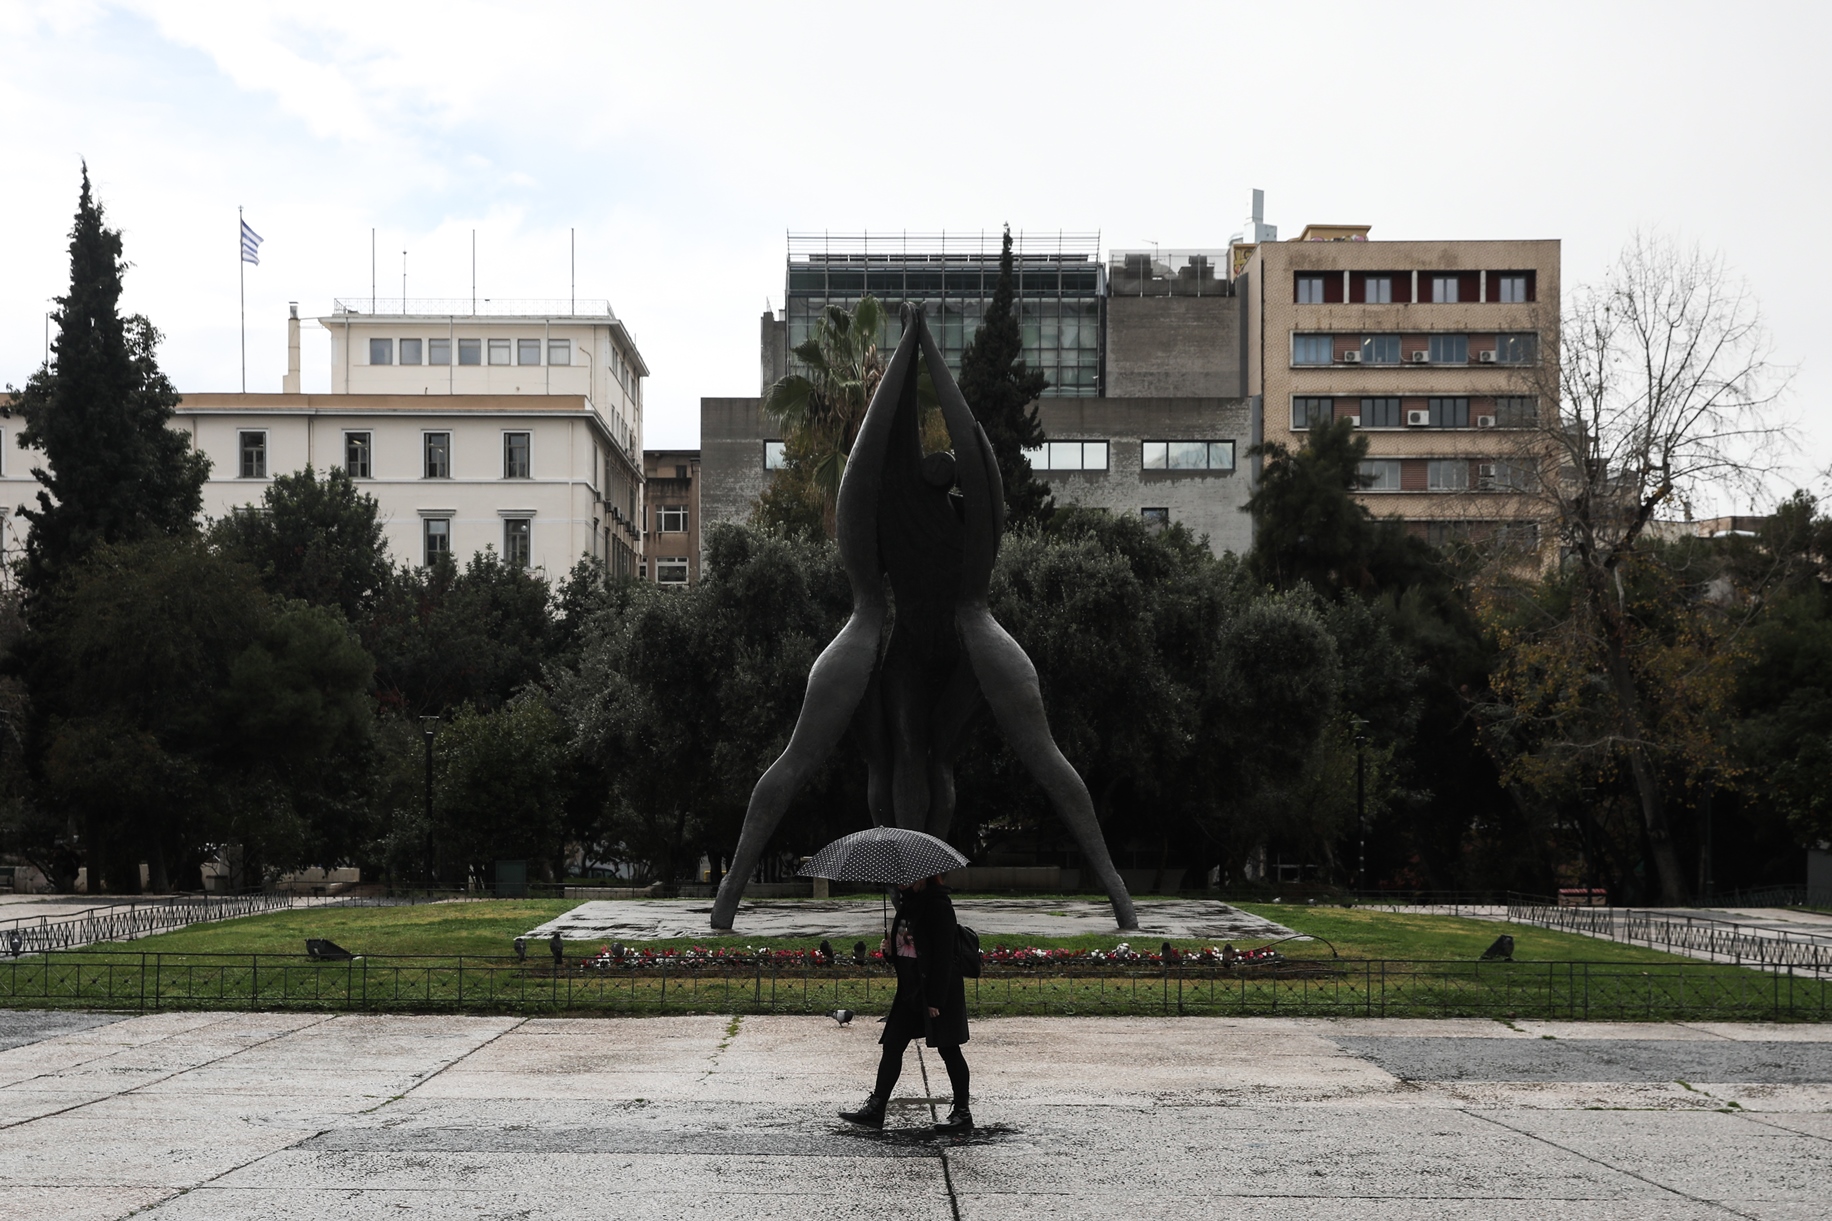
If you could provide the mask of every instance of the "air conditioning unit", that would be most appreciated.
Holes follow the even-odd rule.
[[[1497,351],[1493,349],[1478,350],[1477,357],[1479,363],[1490,364],[1497,362]]]
[[[1430,414],[1428,410],[1409,410],[1407,414],[1407,426],[1428,426],[1430,421]]]
[[[1494,428],[1496,425],[1496,417],[1493,415],[1480,415],[1475,418],[1475,426],[1480,429]]]
[[[1429,363],[1430,359],[1429,350],[1418,350],[1411,353],[1409,358],[1411,363],[1416,363],[1420,364]]]
[[[1353,429],[1361,427],[1361,420],[1359,416],[1347,416],[1342,418],[1347,419]]]
[[[1361,362],[1362,354],[1360,350],[1356,349],[1352,349],[1343,352],[1338,356],[1338,360],[1343,363],[1350,364],[1357,364]]]
[[[1496,474],[1496,464],[1480,464],[1477,469],[1477,487],[1481,490],[1493,490],[1495,486]]]

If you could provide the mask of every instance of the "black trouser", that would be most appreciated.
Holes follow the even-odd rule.
[[[888,1099],[899,1078],[905,1053],[912,1039],[908,1038],[889,1039],[884,1043],[874,1093],[879,1099]],[[954,1094],[954,1106],[961,1108],[969,1106],[969,1068],[959,1045],[946,1045],[935,1048],[946,1068]]]

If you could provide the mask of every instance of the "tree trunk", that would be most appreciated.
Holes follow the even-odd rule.
[[[1671,906],[1683,904],[1685,896],[1685,880],[1667,814],[1660,782],[1645,745],[1638,693],[1615,625],[1611,622],[1606,632],[1609,677],[1616,698],[1620,731],[1629,742],[1630,770],[1641,808],[1644,826],[1659,885],[1661,904]]]

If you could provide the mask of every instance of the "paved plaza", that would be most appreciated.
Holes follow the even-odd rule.
[[[1562,1219],[1823,1218],[1832,1201],[1832,1027],[1272,1019],[1001,1019],[977,1023],[970,1047],[981,1133],[955,1145],[925,1138],[940,1066],[913,1051],[886,1134],[850,1131],[832,1112],[862,1098],[876,1054],[874,1022],[791,1017],[534,1020],[500,1017],[173,1013],[134,1017],[0,1012],[0,1217],[7,1218],[566,1218],[1217,1218],[1557,1218]]]
[[[530,938],[547,938],[557,931],[567,941],[650,940],[709,936],[713,900],[590,900],[529,932]],[[974,928],[989,946],[996,937],[1114,935],[1118,932],[1111,905],[1104,900],[958,899],[953,903],[960,920]],[[767,937],[877,938],[885,931],[885,908],[879,900],[757,900],[741,903],[733,924],[736,935]],[[1138,901],[1139,938],[1235,938],[1270,939],[1292,935],[1288,928],[1217,900]]]

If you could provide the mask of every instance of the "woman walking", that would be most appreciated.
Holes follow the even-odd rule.
[[[963,976],[957,954],[957,927],[953,906],[939,876],[919,880],[897,891],[897,915],[881,948],[895,967],[898,987],[880,1040],[883,1049],[873,1092],[858,1110],[840,1112],[841,1118],[862,1126],[882,1128],[890,1095],[899,1077],[906,1048],[915,1038],[923,1036],[944,1063],[953,1089],[953,1106],[946,1122],[934,1125],[936,1135],[963,1134],[974,1127],[969,1107],[969,1069],[960,1048],[969,1038]]]

